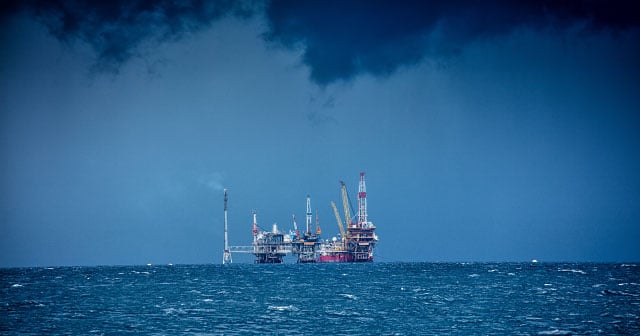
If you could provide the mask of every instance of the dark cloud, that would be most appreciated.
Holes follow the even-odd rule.
[[[97,57],[95,66],[97,70],[117,72],[122,65],[133,57],[145,53],[141,50],[145,45],[153,46],[166,41],[177,40],[208,27],[216,20],[229,15],[244,18],[252,16],[256,9],[255,5],[247,2],[230,0],[207,1],[203,0],[180,1],[164,0],[159,1],[137,0],[84,1],[80,0],[43,0],[39,1],[6,2],[1,8],[2,16],[20,10],[24,10],[34,15],[46,25],[52,35],[64,42],[72,43],[79,40],[85,42],[96,52]]]
[[[121,66],[133,57],[143,55],[162,42],[178,40],[208,27],[216,20],[229,15],[244,18],[264,12],[267,26],[264,38],[270,42],[288,49],[302,50],[302,62],[309,67],[311,80],[321,86],[360,75],[388,76],[403,66],[415,64],[428,57],[447,56],[459,52],[471,41],[506,34],[521,26],[539,29],[555,29],[559,31],[580,24],[585,32],[608,30],[616,31],[638,26],[640,21],[636,1],[496,0],[479,1],[475,0],[426,1],[356,0],[343,1],[309,0],[275,0],[266,3],[228,0],[162,0],[158,1],[144,0],[24,0],[0,2],[0,18],[19,10],[25,10],[37,16],[55,37],[66,43],[81,41],[89,45],[96,53],[95,70],[117,72]]]
[[[469,42],[508,33],[518,27],[527,26],[537,29],[550,29],[563,30],[581,23],[586,32],[605,29],[618,30],[638,26],[640,21],[635,1],[576,1],[544,0],[446,1],[394,1],[372,0],[329,1],[313,0],[309,1],[278,0],[270,2],[265,12],[270,29],[265,36],[267,40],[289,49],[302,49],[302,62],[310,68],[311,80],[322,86],[341,80],[348,80],[364,72],[378,77],[389,75],[402,66],[414,64],[429,56],[445,56],[459,51]]]

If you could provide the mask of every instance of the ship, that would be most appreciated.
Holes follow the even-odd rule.
[[[264,264],[272,264],[283,263],[286,256],[291,255],[295,257],[297,263],[334,263],[357,262],[373,262],[375,247],[379,240],[375,231],[376,227],[369,219],[367,209],[367,196],[365,178],[365,173],[361,172],[358,186],[357,207],[357,213],[353,208],[345,183],[340,180],[340,189],[344,214],[344,222],[333,200],[331,204],[340,232],[339,238],[322,239],[321,235],[322,231],[320,227],[317,212],[316,216],[315,231],[313,227],[313,214],[311,210],[311,197],[307,194],[306,205],[306,227],[302,234],[298,228],[294,214],[292,223],[294,230],[287,233],[280,231],[274,222],[271,231],[259,230],[256,211],[253,212],[253,219],[252,228],[253,242],[251,246],[229,246],[227,231],[227,190],[225,189],[224,201],[225,217],[225,236],[223,260],[223,264],[231,263],[231,253],[249,253],[255,255],[255,263]]]

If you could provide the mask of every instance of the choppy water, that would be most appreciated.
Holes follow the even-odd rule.
[[[407,335],[426,334],[524,335],[605,334],[640,334],[640,266],[630,264],[408,263],[375,263],[371,264],[314,264],[257,265],[251,264],[217,265],[38,268],[0,269],[0,334],[112,334],[135,333],[160,334],[387,334]]]

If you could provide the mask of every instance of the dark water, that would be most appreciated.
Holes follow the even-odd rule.
[[[244,264],[226,265],[36,268],[0,269],[0,334],[112,334],[135,333],[158,334],[386,334],[410,335],[423,334],[525,335],[604,334],[640,334],[640,266],[620,264],[410,263],[375,263],[371,264],[264,265]]]

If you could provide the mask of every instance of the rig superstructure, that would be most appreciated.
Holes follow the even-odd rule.
[[[286,234],[278,230],[277,224],[274,223],[270,232],[264,231],[258,231],[257,218],[255,210],[253,213],[253,219],[252,232],[254,237],[253,242],[253,253],[256,257],[255,263],[282,263],[285,256],[292,251],[290,245],[291,241]]]
[[[294,230],[296,230],[295,237],[292,238],[292,254],[297,256],[297,263],[312,263],[317,261],[317,254],[321,244],[320,237],[321,231],[317,219],[318,217],[316,213],[316,225],[315,232],[312,231],[312,225],[313,221],[311,207],[311,197],[307,194],[306,209],[306,230],[302,238],[300,235],[295,222],[295,215],[293,216]]]
[[[331,204],[340,232],[340,239],[335,237],[328,240],[321,239],[322,231],[320,227],[317,212],[315,230],[313,226],[313,214],[311,208],[311,197],[307,194],[306,205],[306,226],[304,232],[301,236],[294,214],[292,218],[293,230],[286,233],[279,230],[277,224],[273,224],[271,231],[259,230],[256,211],[253,211],[253,221],[252,226],[253,242],[251,246],[229,246],[227,232],[227,192],[225,188],[225,244],[223,258],[223,263],[231,263],[231,253],[249,253],[255,255],[255,263],[283,263],[285,256],[289,254],[295,256],[298,263],[330,262],[372,262],[374,258],[374,248],[379,239],[375,232],[376,227],[368,218],[365,173],[361,171],[358,188],[357,215],[352,217],[354,210],[349,197],[345,183],[340,180],[340,187],[344,216],[344,223],[333,200]]]

